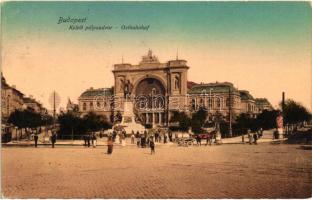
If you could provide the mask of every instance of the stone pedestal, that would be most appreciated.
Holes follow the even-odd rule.
[[[284,137],[284,132],[283,128],[279,128],[277,129],[278,135],[278,139],[283,139]]]
[[[122,125],[127,133],[128,134],[129,134],[133,131],[132,130],[136,133],[138,131],[140,132],[145,130],[145,128],[144,126],[140,124],[135,122],[135,115],[133,111],[133,102],[129,100],[124,102],[124,111],[121,124],[119,125]]]

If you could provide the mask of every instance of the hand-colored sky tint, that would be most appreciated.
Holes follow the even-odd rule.
[[[281,97],[281,92],[285,90],[287,98],[293,98],[308,107],[311,107],[311,28],[312,22],[311,7],[308,2],[7,2],[2,5],[2,47],[3,51],[2,64],[4,74],[10,84],[15,84],[21,90],[27,94],[32,94],[48,107],[48,96],[54,88],[62,96],[62,107],[66,104],[68,96],[75,101],[84,90],[90,87],[110,87],[113,83],[112,65],[121,62],[122,54],[125,61],[136,65],[150,47],[162,62],[176,58],[176,49],[179,48],[179,57],[187,60],[190,67],[188,79],[197,82],[230,81],[240,88],[250,90],[254,97],[266,97],[276,106]],[[111,31],[68,31],[68,24],[57,24],[59,17],[87,17],[86,25],[110,25],[117,27]],[[119,28],[122,24],[129,25],[150,25],[149,31],[123,31]]]

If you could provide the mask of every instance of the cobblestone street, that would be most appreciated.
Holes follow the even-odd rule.
[[[107,155],[105,146],[95,148],[73,147],[58,147],[54,149],[42,146],[36,149],[31,147],[8,147],[2,148],[2,196],[9,198],[304,198],[311,197],[312,189],[312,150],[304,150],[300,145],[270,144],[251,145],[247,144],[232,144],[234,145],[178,147],[174,145],[168,146],[156,146],[156,155],[150,155],[149,149],[139,149],[134,146],[116,147],[112,155]]]

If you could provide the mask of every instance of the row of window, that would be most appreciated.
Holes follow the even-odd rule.
[[[222,96],[221,98],[208,98],[206,102],[203,98],[199,99],[199,102],[197,102],[198,100],[194,98],[191,100],[191,104],[192,108],[201,107],[215,108],[219,108],[219,109],[223,107],[224,103]],[[225,107],[229,107],[230,105],[230,98],[227,97],[225,100]],[[236,102],[235,98],[234,100],[233,98],[231,103],[232,107]]]
[[[82,110],[85,111],[87,110],[87,106],[89,107],[89,110],[93,110],[94,108],[94,104],[91,100],[91,102],[84,102],[82,105]],[[96,108],[107,107],[108,105],[106,101],[104,101],[104,104],[100,104],[102,103],[98,101],[95,105],[98,107]],[[88,103],[90,105],[87,105]]]

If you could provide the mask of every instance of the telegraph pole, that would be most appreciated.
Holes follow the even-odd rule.
[[[53,91],[53,128],[55,128],[55,120],[56,110],[55,97],[55,91]]]
[[[229,136],[232,137],[232,104],[231,93],[231,89],[229,86]]]
[[[285,107],[285,92],[282,92],[282,113],[284,116],[285,109],[284,111]]]

